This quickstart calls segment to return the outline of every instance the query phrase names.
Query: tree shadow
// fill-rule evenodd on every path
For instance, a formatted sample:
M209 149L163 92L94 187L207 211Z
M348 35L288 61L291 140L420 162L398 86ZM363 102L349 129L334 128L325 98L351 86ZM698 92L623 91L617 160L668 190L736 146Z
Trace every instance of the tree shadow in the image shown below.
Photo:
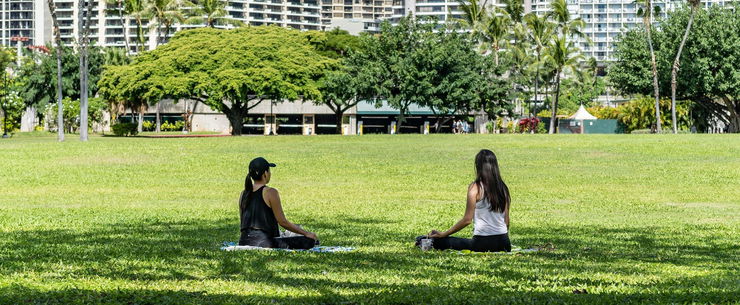
M737 249L728 244L698 243L691 237L709 234L698 228L685 238L673 238L660 228L617 228L570 226L540 227L518 226L511 239L521 245L554 244L557 250L517 255L461 255L455 252L423 252L413 249L413 236L395 229L392 223L379 218L354 218L332 222L322 221L311 222L311 226L330 232L326 239L334 242L345 240L344 234L355 234L358 250L346 253L297 253L274 251L219 251L220 242L237 238L237 225L233 219L220 219L180 221L144 220L136 223L124 222L77 231L69 230L26 230L5 232L0 240L0 277L29 271L41 273L58 263L75 267L67 271L59 271L61 278L94 277L130 281L192 281L207 280L247 282L268 287L302 287L316 295L290 297L248 292L244 294L221 294L204 291L141 289L90 290L64 289L50 291L17 285L0 288L0 304L62 304L69 300L85 304L107 303L112 304L278 303L291 304L306 303L477 304L490 301L496 303L576 303L706 302L719 303L738 299ZM614 278L592 277L592 273L651 274L655 265L704 267L709 261L713 271L724 271L724 275L688 276L651 283L642 282L628 284L631 292L595 291L585 295L575 295L570 291L575 288L612 287L625 284ZM558 288L534 289L533 283L550 283ZM364 274L368 278L334 277L333 274ZM476 274L475 279L461 280L455 276ZM648 262L654 264L651 268L633 262ZM407 247L397 248L397 243L406 243ZM385 278L390 275L395 281L387 282ZM372 230L372 236L361 235Z

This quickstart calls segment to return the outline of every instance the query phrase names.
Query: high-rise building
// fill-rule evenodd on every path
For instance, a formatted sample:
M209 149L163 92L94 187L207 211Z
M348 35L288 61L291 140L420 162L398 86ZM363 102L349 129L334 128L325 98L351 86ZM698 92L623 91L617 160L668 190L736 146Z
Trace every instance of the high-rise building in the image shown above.
M0 43L4 46L14 46L16 42L12 41L19 39L13 37L23 37L21 43L24 45L44 45L51 37L50 32L45 30L46 25L48 25L50 17L46 5L46 1L34 0L0 0Z
M393 0L393 13L391 17L391 22L397 22L401 18L412 14L415 16L433 16L443 23L449 18L454 18L458 19L463 18L463 13L459 8L459 2L454 0ZM502 7L503 5L500 0L482 0L480 4L488 8L495 7Z
M614 43L618 40L618 36L630 29L641 25L643 21L642 17L638 15L639 7L634 0L567 0L569 10L572 18L580 18L587 24L583 31L587 38L578 38L577 44L583 52L586 57L595 57L599 63L604 63L613 60ZM660 7L655 12L654 21L657 25L659 19L666 17L669 12L685 2L680 0L653 0L653 6ZM533 12L539 15L543 15L550 11L551 0L524 0L525 12ZM702 0L705 7L716 5L725 6L735 1L729 0Z
M302 30L321 30L320 3L316 0L229 0L225 8L229 18L237 20L250 25L275 25ZM123 22L117 11L116 4L107 4L103 1L95 1L92 11L90 31L91 39L96 45L106 47L125 47L127 37L129 48L136 52L138 43L137 34L137 22L132 18L124 15ZM78 0L55 0L57 15L63 42L68 45L72 45L78 36L78 19L79 13L86 17L86 11L80 12ZM168 33L160 33L147 20L143 20L144 42L143 49L153 49L160 43L165 42L181 29L200 27L200 25L175 24ZM216 27L232 27L219 25ZM47 31L52 31L49 25Z
M581 30L586 36L577 38L577 44L586 57L593 57L599 62L603 62L613 60L613 44L623 32L642 23L642 19L638 14L638 6L634 0L567 0L569 10L572 18L581 18L587 25ZM543 15L550 11L550 0L525 0L525 13L533 12L539 15ZM662 18L672 7L671 0L654 0L653 5L661 8L655 12Z
M337 27L348 31L353 34L361 32L372 32L377 30L377 26L380 21L391 17L393 0L321 0L321 12L323 29L328 30Z

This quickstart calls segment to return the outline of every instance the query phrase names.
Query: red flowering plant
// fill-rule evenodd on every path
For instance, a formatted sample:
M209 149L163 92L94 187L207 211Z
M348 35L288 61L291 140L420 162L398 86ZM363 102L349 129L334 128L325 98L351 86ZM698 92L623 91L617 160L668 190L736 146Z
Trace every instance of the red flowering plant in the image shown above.
M519 121L519 128L520 132L536 133L538 126L540 122L539 118L535 117L532 117L528 118L524 118Z

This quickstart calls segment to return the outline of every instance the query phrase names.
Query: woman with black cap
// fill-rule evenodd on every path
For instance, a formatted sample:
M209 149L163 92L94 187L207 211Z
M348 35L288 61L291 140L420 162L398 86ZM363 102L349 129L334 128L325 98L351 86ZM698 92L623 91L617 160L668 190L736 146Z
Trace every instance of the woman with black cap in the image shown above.
M238 244L268 248L310 249L319 243L317 236L313 233L305 230L287 220L283 212L279 194L277 190L268 186L271 176L270 168L277 166L261 157L252 160L249 165L249 172L245 180L245 188L240 197L239 205L241 224L241 236ZM278 225L292 232L302 235L297 237L280 237Z

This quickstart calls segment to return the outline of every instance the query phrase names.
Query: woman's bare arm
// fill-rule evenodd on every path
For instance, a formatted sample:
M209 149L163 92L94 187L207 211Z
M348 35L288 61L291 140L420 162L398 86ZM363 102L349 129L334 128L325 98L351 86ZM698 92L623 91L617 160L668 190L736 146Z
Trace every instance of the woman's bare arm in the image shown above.
M439 232L433 229L429 236L433 238L441 238L446 237L455 233L461 230L467 226L472 223L475 211L475 205L478 199L478 194L479 192L477 184L474 183L469 186L467 197L467 200L465 212L463 218L458 221L458 222L445 232Z
M273 188L266 188L265 193L265 202L270 206L279 225L289 231L306 236L315 240L317 239L317 236L313 233L302 229L291 222L286 218L283 211L279 194L277 190Z

